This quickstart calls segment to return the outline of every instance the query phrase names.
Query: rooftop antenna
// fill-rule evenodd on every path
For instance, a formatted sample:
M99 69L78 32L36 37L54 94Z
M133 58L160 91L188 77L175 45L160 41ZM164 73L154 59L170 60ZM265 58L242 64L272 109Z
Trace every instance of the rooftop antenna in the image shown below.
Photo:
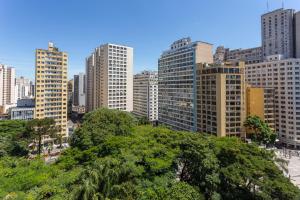
M269 1L267 0L267 12L269 12Z
M284 0L282 0L282 7L284 10Z

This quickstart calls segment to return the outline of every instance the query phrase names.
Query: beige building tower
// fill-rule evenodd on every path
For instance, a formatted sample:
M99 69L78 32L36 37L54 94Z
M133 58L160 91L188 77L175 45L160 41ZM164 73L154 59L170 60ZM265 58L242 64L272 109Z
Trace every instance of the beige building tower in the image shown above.
M198 124L197 127L199 132L202 132L214 134L220 137L227 136L233 136L244 137L244 131L243 124L246 117L245 100L246 100L245 87L244 62L240 62L238 63L206 64L198 64L197 71L197 120Z
M41 119L44 118L52 118L56 120L56 125L61 127L61 134L67 136L67 82L68 82L67 78L68 56L66 52L61 52L53 43L49 42L47 50L43 49L36 49L36 60L35 83L35 106L36 104L35 113L35 118Z
M91 56L86 59L86 111L88 112L98 108L104 107L112 109L116 109L131 112L133 109L133 48L127 46L112 44L105 44L95 49Z

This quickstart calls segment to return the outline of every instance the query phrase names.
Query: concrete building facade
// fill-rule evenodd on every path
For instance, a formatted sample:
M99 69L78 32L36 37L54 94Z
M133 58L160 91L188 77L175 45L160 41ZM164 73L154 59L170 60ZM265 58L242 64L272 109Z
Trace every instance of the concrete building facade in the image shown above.
M281 59L277 56L270 56L267 61L260 63L248 65L246 67L246 82L253 87L260 87L268 90L268 96L265 98L268 99L269 105L270 119L272 115L272 107L275 107L275 120L274 124L276 128L276 133L278 133L280 141L284 144L291 147L300 148L300 59L296 59L292 58L288 59ZM274 105L272 106L273 101Z
M295 12L294 19L294 24L295 40L295 56L296 58L300 58L300 12L299 10L296 14Z
M216 63L220 63L230 61L236 62L240 61L244 61L246 64L257 63L262 61L263 60L262 53L262 48L260 47L251 48L247 49L237 49L231 50L228 48L224 48L224 46L218 46L214 55L214 62Z
M0 64L0 106L4 106L4 107L9 105L16 104L15 85L15 68L6 66L7 65Z
M213 63L212 45L205 42L192 42L190 38L184 38L174 42L169 49L163 52L158 61L158 74L159 80L158 85L159 89L158 96L158 119L159 123L164 124L176 130L197 131L197 116L196 73L197 63Z
M73 105L76 106L85 106L86 96L85 98L86 82L86 77L84 73L79 73L78 75L74 75L74 86L73 101Z
M9 116L11 120L30 120L34 119L35 101L35 100L31 98L32 99L19 99L17 102L17 107L13 107L9 109Z
M24 78L26 77L20 76L22 77L16 78L15 84L16 92L16 99L31 98L33 97L32 87L32 83L30 79Z
M41 119L46 118L53 118L55 121L57 126L61 127L61 134L67 137L67 105L68 101L67 97L68 91L67 85L68 55L66 52L61 52L53 43L49 42L48 49L37 49L36 53L35 88L35 118Z
M95 49L95 50L90 57L87 58L86 63L86 85L87 89L86 96L86 111L91 111L97 108L106 107L111 109L115 109L122 110L130 112L133 110L133 48L127 46L112 44L105 44Z
M236 62L231 63L213 64L210 65L206 64L199 64L197 71L197 121L198 125L197 126L198 131L201 132L213 134L219 137L230 136L245 137L244 132L243 124L246 117L245 100L246 100L245 89L244 62L234 63Z
M134 74L133 89L133 113L136 115L141 117L146 116L150 121L154 121L158 120L158 72L148 71L144 71L140 73L135 75Z
M285 9L281 8L264 14L261 17L261 35L262 41L263 57L265 58L271 55L277 55L279 54L283 56L283 58L293 58L294 56L294 12L296 12L292 9Z
M98 49L96 49L94 53L93 53L87 58L86 59L86 100L86 104L85 108L86 112L88 112L92 111L97 108L96 103L96 90L95 92L96 86L96 54L99 53Z

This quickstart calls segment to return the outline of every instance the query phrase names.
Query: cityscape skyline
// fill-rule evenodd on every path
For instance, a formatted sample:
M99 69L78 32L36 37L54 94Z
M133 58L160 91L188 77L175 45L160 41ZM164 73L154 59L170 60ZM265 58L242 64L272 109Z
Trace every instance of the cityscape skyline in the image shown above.
M109 14L109 10L102 10L98 13L85 16L77 15L78 11L83 6L78 3L62 3L62 8L58 9L57 14L48 19L52 12L42 12L38 11L41 6L48 6L50 11L54 4L43 3L37 7L33 1L26 1L26 5L21 2L17 9L12 2L0 1L0 26L4 28L0 40L0 46L6 48L0 48L0 63L16 68L17 77L24 76L34 81L34 50L45 45L48 41L52 41L70 54L68 79L74 75L85 71L85 58L93 51L96 46L110 42L134 47L134 74L146 70L157 70L157 59L162 53L162 49L166 49L172 41L185 37L189 37L212 43L215 49L220 44L232 49L260 46L260 16L267 11L267 1L238 2L233 0L224 2L218 2L218 8L215 2L195 2L193 8L187 8L191 11L181 13L181 3L172 1L171 5L166 2L139 2L133 1L129 3L119 2L119 5L115 2L99 4L90 2L83 7L91 11L101 6L109 8L110 4L115 6L112 10L116 13L124 10L134 13L119 21L122 14L118 14L104 21L99 17ZM295 0L286 0L284 7L300 10L300 2ZM269 0L269 10L273 10L282 6L281 1ZM93 21L96 16L100 27L89 27ZM45 19L48 26L40 29L41 19ZM234 5L240 8L234 12L229 12L228 8ZM64 13L64 7L70 5L70 11ZM33 11L26 16L23 10L27 10ZM209 16L209 21L206 16L208 11L214 11ZM234 18L234 23L230 22L236 14L240 19ZM54 19L62 17L66 16L58 22ZM59 31L53 29L53 25L57 25ZM36 32L44 37L33 36ZM237 25L240 31L234 31ZM83 37L82 32L89 32ZM252 39L243 40L244 36ZM221 18L225 23L219 23ZM79 30L84 23L83 30ZM227 28L230 23L232 29ZM92 9L91 4L96 4ZM154 20L161 18L161 21ZM175 23L170 23L173 19ZM243 34L243 38L238 36ZM197 9L202 7L206 9Z

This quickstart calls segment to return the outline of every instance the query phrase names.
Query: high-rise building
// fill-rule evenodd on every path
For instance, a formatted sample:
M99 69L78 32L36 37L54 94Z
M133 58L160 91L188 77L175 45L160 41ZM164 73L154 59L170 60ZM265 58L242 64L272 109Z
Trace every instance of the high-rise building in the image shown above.
M232 136L245 137L243 125L246 116L245 103L245 89L244 62L234 63L235 62L230 63L214 64L199 64L197 71L197 113L198 123L197 128L199 132L214 134L220 137L227 136Z
M269 99L269 107L272 107L272 103L274 102L275 112L275 123L276 131L279 135L279 140L284 144L291 147L300 148L300 59L288 58L290 59L283 59L279 56L273 55L275 56L269 56L265 62L246 65L246 82L252 86L266 88L270 91L266 99ZM272 111L270 111L272 115Z
M15 87L15 68L6 66L7 65L0 64L0 106L5 106L13 104L16 104Z
M263 57L265 58L271 55L277 55L279 54L283 56L283 58L290 58L294 57L294 12L296 12L292 9L285 9L281 8L265 14L261 15L261 33L262 41Z
M88 112L92 111L97 108L96 103L96 62L96 53L99 53L98 49L95 49L95 51L92 55L87 58L86 59L86 109L85 107L86 112Z
M295 36L295 56L296 58L300 58L300 11L296 13L295 14L294 20Z
M86 99L85 95L86 81L86 77L84 73L79 73L78 75L74 75L74 88L73 105L76 106L85 106L85 97Z
M29 98L33 97L32 90L32 81L31 83L30 79L24 78L22 75L20 78L16 78L16 98L18 99Z
M142 71L144 72L134 75L133 84L133 113L138 116L143 117L143 116L147 117L150 121L156 121L158 118L158 74L157 72L149 71Z
M183 38L173 43L169 49L163 52L158 61L158 71L159 81L158 85L159 89L158 96L158 122L164 124L178 130L197 131L197 117L196 74L196 63L213 63L212 45L208 43L198 41L193 43L190 38Z
M95 49L95 51L91 56L86 59L86 88L86 112L91 111L97 108L105 107L113 109L124 110L129 112L133 110L133 48L127 46L112 44L105 44Z
M61 134L67 136L67 106L68 100L67 94L68 90L67 85L68 81L67 78L68 58L68 54L65 52L61 52L53 43L49 42L48 49L36 49L36 59L35 82L35 118L41 119L46 118L51 118L55 119L56 125L61 128Z
M73 101L74 95L74 80L72 79L70 80L69 80L67 85L68 91L68 96L67 101L68 99L68 118L70 118L72 114Z
M257 63L262 61L263 60L262 53L262 48L260 47L251 48L247 49L237 49L231 50L228 48L224 48L223 46L218 46L214 55L214 62L216 63L220 63L230 61L236 62L240 61L244 61L246 64Z

